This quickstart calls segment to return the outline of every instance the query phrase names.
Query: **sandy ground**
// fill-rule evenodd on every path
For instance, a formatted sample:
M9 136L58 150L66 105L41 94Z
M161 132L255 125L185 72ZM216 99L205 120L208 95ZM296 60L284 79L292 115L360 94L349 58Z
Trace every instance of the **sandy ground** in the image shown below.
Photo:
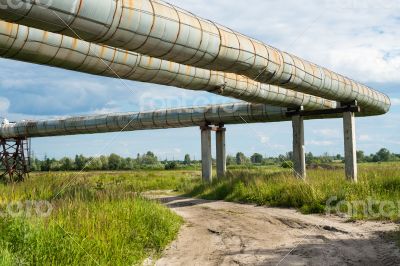
M185 219L186 223L181 230L177 239L165 252L162 258L154 263L158 265L286 265L400 265L400 253L391 236L393 231L397 229L397 225L390 223L366 222L348 222L341 218L316 215L303 215L294 210L260 207L217 201L210 201L170 196L154 196Z

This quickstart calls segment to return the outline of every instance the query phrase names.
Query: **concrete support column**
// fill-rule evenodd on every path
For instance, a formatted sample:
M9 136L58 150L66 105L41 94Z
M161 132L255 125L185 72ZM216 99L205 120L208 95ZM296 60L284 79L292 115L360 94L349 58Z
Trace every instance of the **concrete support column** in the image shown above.
M203 126L205 127L201 127L201 144L202 164L202 177L203 181L207 182L211 182L212 180L212 162L211 141L211 128L208 126Z
M293 151L294 169L294 173L298 178L305 179L306 177L306 164L305 160L304 137L304 120L302 116L298 115L294 115L292 118L293 136Z
M216 158L217 174L217 178L222 178L225 176L227 167L226 166L226 145L225 140L226 130L223 126L219 126L216 131Z
M352 181L357 182L358 176L357 162L356 145L355 121L355 115L352 111L343 113L344 137L345 159L345 170L346 178Z

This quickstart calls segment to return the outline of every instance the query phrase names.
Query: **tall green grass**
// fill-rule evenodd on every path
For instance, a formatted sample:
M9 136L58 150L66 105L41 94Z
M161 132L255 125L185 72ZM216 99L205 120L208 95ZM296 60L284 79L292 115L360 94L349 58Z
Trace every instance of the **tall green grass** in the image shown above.
M4 218L0 220L0 244L4 254L0 255L4 260L18 262L18 264L39 265L131 265L139 263L149 256L157 256L168 243L173 240L179 228L180 219L164 208L152 202L140 199L129 199L117 201L84 203L72 203L68 206L61 207L51 218L44 220L39 219L35 220L23 218Z
M0 265L134 265L139 264L148 257L157 257L167 244L174 239L183 220L163 206L140 197L140 192L155 189L174 189L186 179L186 173L179 173L179 177L168 176L164 173L154 173L136 172L131 174L127 173L66 173L35 175L23 183L8 186L0 185L2 211L3 215L0 219ZM6 210L6 203L17 201L24 202L28 200L46 200L50 201L54 209L49 217L38 217L27 212L19 216L10 216Z
M309 170L306 183L294 178L289 170L273 167L232 169L224 180L216 180L211 184L202 184L199 171L145 171L123 172L57 173L34 174L23 183L11 185L0 185L0 214L6 214L6 204L13 201L48 200L54 208L50 216L46 217L31 216L27 214L20 216L0 215L0 265L134 265L139 264L148 257L157 257L167 244L175 238L183 219L157 203L141 198L141 193L150 190L174 190L185 193L190 196L279 207L297 208L304 213L327 213L327 201L336 197L332 204L344 201L386 200L396 202L400 200L400 164L369 164L361 165L359 183L355 184L347 181L343 177L343 170ZM384 219L399 220L399 206L394 206L393 216L372 216L363 212L362 208L356 208L350 219ZM341 205L339 211L346 212L346 206ZM377 211L379 206L372 206L373 211Z
M215 200L223 200L279 207L297 208L304 213L324 213L338 207L337 212L349 214L349 208L345 203L351 201L352 205L351 219L383 219L400 220L400 203L400 164L373 164L360 165L359 183L355 184L346 180L343 176L343 170L309 170L306 182L294 178L289 170L273 170L269 171L253 169L230 171L223 180L216 180L211 184L199 184L186 187L184 191L187 195ZM391 201L395 206L385 206L385 213L378 214L381 201ZM370 202L372 211L366 212L364 206ZM357 206L356 202L365 203L365 205Z
M69 198L76 199L80 197L87 199L91 197L92 192L97 191L107 191L111 194L132 193L138 193L151 190L175 190L183 186L186 187L197 183L200 177L200 173L193 171L133 171L131 172L73 172L41 173L35 173L23 183L6 185L0 183L0 202L8 202L14 200L27 200L31 199L52 200L59 198Z

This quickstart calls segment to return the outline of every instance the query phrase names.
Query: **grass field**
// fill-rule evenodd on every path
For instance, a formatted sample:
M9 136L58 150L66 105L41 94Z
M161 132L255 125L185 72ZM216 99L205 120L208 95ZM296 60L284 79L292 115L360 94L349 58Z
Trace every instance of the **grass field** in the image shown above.
M160 253L176 236L182 222L182 219L163 206L140 197L139 192L146 190L175 188L185 175L181 173L182 178L176 178L166 173L157 174L138 172L133 174L121 173L89 173L35 174L23 184L0 186L0 192L2 205L0 223L0 265L82 265L82 261L86 265L134 265L140 263L148 257L157 257ZM41 211L47 214L50 207L42 204L37 207L30 207L29 202L46 200L50 202L53 209L49 216L37 215L37 208L47 207ZM14 202L11 208L7 203Z
M82 260L87 265L132 265L141 263L146 258L159 256L161 252L176 236L182 222L181 218L159 204L142 198L140 193L151 190L173 190L181 194L215 200L224 200L270 206L289 207L297 208L304 213L323 213L328 211L330 206L338 206L337 211L347 213L349 208L348 202L353 203L350 219L400 220L400 164L360 164L360 181L357 185L343 179L343 169L324 170L318 169L308 171L308 178L306 182L295 179L288 170L273 166L231 169L224 180L216 180L211 184L202 184L199 171L190 170L168 171L100 172L76 173L35 173L23 183L12 185L0 185L0 265L82 265ZM30 202L35 203L45 201L51 203L52 210L48 216L37 215L36 210ZM366 212L361 203L372 202L370 209ZM38 204L42 213L46 213L48 206ZM382 201L386 202L382 213L378 204Z
M344 179L344 170L339 167L332 167L333 170L316 169L308 171L308 176L306 182L294 178L290 170L283 170L279 168L234 170L229 172L225 180L216 180L211 184L199 184L184 188L186 195L207 199L223 200L246 203L252 203L276 207L285 207L296 208L306 214L332 212L348 214L350 219L367 219L400 221L400 163L386 163L384 164L361 164L359 168L359 182L355 184Z

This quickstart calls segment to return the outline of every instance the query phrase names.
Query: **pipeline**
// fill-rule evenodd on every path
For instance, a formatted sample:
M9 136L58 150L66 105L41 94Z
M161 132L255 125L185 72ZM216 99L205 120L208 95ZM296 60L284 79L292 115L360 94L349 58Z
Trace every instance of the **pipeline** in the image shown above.
M172 86L194 90L204 90L219 95L231 97L250 102L292 107L304 106L308 110L335 108L337 103L329 100L254 81L246 77L235 74L202 69L146 56L133 52L91 43L70 37L20 25L0 21L0 56L6 58L41 64L98 75Z
M198 126L213 125L226 125L291 121L291 117L287 116L288 108L261 104L239 103L232 103L230 104L214 105L184 108L166 109L154 111L140 112L103 114L99 115L73 117L58 119L35 121L22 121L15 123L3 123L0 127L0 138L8 139L17 138L28 138L60 136L114 132L123 132L156 129L179 128ZM324 118L336 118L341 116L339 114L324 116ZM322 118L317 116L304 117L306 120Z
M286 115L287 108L259 104L239 103L214 105L199 107L168 109L136 113L121 113L87 116L83 116L49 120L37 121L22 121L17 123L3 124L0 128L0 138L37 137L62 136L68 135L87 134L128 131L156 129L177 128L209 125L255 123L260 122L274 122L290 120Z
M236 73L266 83L340 102L348 102L356 100L363 109L367 109L370 114L385 114L390 108L390 100L387 96L353 80L290 54L282 51L210 21L203 19L172 5L159 0L109 0L95 1L91 0L69 1L62 0L42 1L21 0L17 6L6 0L0 0L3 7L0 11L0 19L63 34L75 37L77 33L81 39L91 42L102 43L112 46L184 64L206 69Z

